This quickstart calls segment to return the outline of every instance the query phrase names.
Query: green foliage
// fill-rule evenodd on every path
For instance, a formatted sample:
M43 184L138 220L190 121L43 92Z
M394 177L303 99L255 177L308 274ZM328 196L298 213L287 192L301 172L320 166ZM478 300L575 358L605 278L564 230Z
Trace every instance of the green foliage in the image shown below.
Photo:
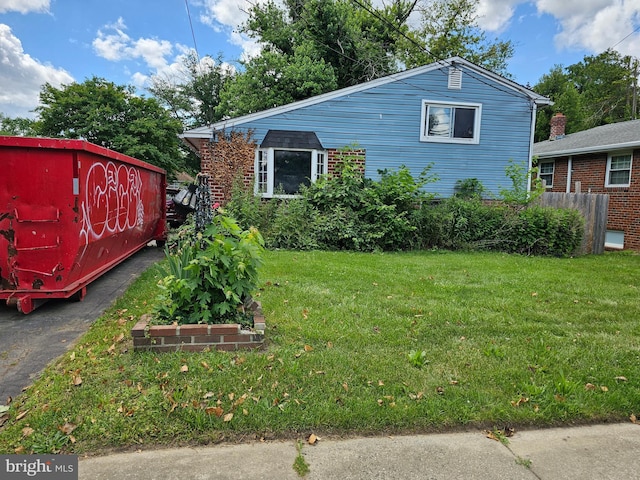
M0 135L17 136L34 136L35 132L33 129L34 120L20 117L12 118L6 116L0 113Z
M454 196L466 199L477 198L482 198L482 195L485 189L482 183L476 178L470 178L466 179L457 181L454 188Z
M318 241L318 234L315 225L321 221L318 218L319 212L304 198L275 201L268 202L276 206L273 219L269 229L269 235L266 243L269 248L282 248L300 250L311 250L320 248Z
M299 477L303 477L309 473L310 469L309 465L303 455L302 452L303 443L299 439L296 443L297 453L293 466L294 471L298 474Z
M584 219L578 211L573 209L558 209L549 207L531 206L524 210L520 211L515 221L511 226L509 241L506 246L506 251L535 255L569 256L580 246L584 230Z
M540 179L537 177L538 169L534 168L528 171L524 168L522 164L510 160L505 169L506 176L513 182L509 188L504 187L499 190L501 200L510 205L519 206L524 206L532 202L544 193L544 188ZM531 185L531 190L527 187Z
M427 8L421 8L421 27L416 31L409 32L414 42L406 42L406 47L404 59L408 67L412 67L455 56L459 56L497 73L508 76L507 62L515 50L511 41L489 40L483 30L479 27L477 9L479 4L478 0L431 0Z
M368 11L346 0L286 0L282 6L272 1L262 4L256 3L249 10L249 19L244 26L245 33L267 45L265 52L270 55L283 56L290 63L298 63L296 57L303 55L312 61L324 63L335 79L337 88L343 88L386 75L397 70L396 55L398 38L408 29L406 21L415 4L402 0L392 2L391 6L377 9L367 2ZM279 89L287 89L287 84L280 84Z
M269 50L263 51L261 55L250 59L244 63L242 72L237 74L232 81L226 83L220 94L220 102L216 109L216 116L221 117L229 116L234 117L255 112L290 103L336 89L337 84L333 70L322 58L314 58L306 53L305 46L299 46L293 55L277 53Z
M264 242L260 233L254 228L243 231L233 219L221 214L215 214L212 222L203 233L192 234L179 240L173 253L167 252L168 269L159 283L161 291L156 309L156 318L159 323L169 323L178 322L178 324L243 322L238 308L257 288L258 274Z
M548 73L543 76L533 88L537 93L547 96L554 101L554 105L539 109L534 140L541 141L549 139L550 131L549 121L555 112L562 112L567 117L566 134L568 134L606 124L637 118L637 111L633 112L634 80L637 76L638 60L629 56L624 56L613 50L608 50L596 56L585 56L582 61L565 68L561 65L555 65Z
M182 123L185 128L194 128L211 124L224 118L217 112L221 93L227 83L234 76L231 67L225 64L221 55L214 58L208 55L199 58L194 51L183 57L182 65L174 76L156 75L151 78L152 86L148 89L160 103L167 108L171 115Z
M40 105L35 109L39 117L32 127L38 135L59 138L82 138L88 141L140 159L165 169L170 175L184 166L177 136L182 130L182 125L176 120L154 99L147 99L134 95L133 86L119 86L98 77L94 77L82 83L74 83L57 88L49 84L44 85L40 94Z
M414 367L418 368L422 368L424 366L428 363L427 356L427 352L423 350L422 351L412 350L407 356L410 364Z
M434 246L453 250L464 249L499 249L502 242L506 240L505 219L510 215L510 209L500 204L489 204L476 197L467 199L455 196L441 202L436 208L435 220L438 227L437 234L432 240Z
M481 198L482 184L475 178L460 181L457 195L438 202L424 187L438 179L429 173L430 165L416 179L405 165L394 171L388 170L380 171L380 181L365 178L355 159L348 153L358 147L353 146L343 149L335 176L322 178L310 186L302 189L300 198L264 200L254 197L253 193L240 186L235 190L228 208L242 225L260 226L268 247L301 250L315 250L387 251L436 248L456 250L464 249L493 250L536 255L566 256L571 254L579 247L582 237L584 220L577 211L532 206L532 201L544 192L541 183L536 178L532 193L526 187L529 177L520 164L512 162L506 167L507 175L512 181L512 189L501 189L502 201L486 202Z

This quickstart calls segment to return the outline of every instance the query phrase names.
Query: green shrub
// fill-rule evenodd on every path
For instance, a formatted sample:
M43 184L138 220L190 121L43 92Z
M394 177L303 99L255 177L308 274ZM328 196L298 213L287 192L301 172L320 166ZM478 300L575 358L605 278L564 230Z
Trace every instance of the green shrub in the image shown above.
M272 201L275 206L269 228L269 234L265 240L268 248L277 248L301 250L311 250L319 248L314 227L314 219L317 215L316 209L309 204L305 197L301 198Z
M242 230L232 218L219 213L214 215L212 223L201 233L195 233L191 224L183 230L184 234L179 237L173 252L166 251L168 259L168 267L159 283L160 293L157 304L154 320L158 323L176 323L183 324L206 323L244 323L239 307L258 287L258 269L260 265L264 242L258 230L252 227L248 230Z
M519 253L534 255L567 256L575 252L580 245L584 231L584 218L577 210L569 209L559 209L550 207L532 206L520 212L514 222L508 250Z

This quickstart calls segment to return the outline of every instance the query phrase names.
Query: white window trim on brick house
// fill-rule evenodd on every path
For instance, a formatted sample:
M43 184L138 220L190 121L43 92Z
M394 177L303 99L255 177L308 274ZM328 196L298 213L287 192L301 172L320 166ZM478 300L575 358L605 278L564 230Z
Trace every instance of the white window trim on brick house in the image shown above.
M555 170L555 161L551 160L552 161L540 161L538 164L539 171L538 176L541 180L545 182L545 188L553 188L553 182ZM542 167L546 165L547 167L547 171ZM550 164L550 170L548 167Z
M479 144L480 138L481 112L482 108L481 104L462 102L445 102L429 100L422 100L420 141L427 142L448 143ZM456 127L456 112L459 108L462 114L463 111L473 110L474 114L472 130L470 137L455 131ZM440 128L441 132L434 134L432 129L430 133L430 116L437 116L443 117L443 121Z
M629 151L625 151L621 152L609 153L607 157L607 162L605 180L605 187L629 187L631 183L631 177L633 161L633 152ZM616 171L628 171L628 181L625 183L611 183L611 173ZM629 168L620 168L612 169L613 160L622 157L629 157Z
M300 196L296 194L288 194L276 193L278 190L278 185L276 177L275 160L276 152L310 152L310 176L309 181L314 184L322 175L326 175L328 165L327 158L327 154L326 150L286 148L281 148L270 147L256 149L255 160L255 178L254 193L265 198L296 198Z

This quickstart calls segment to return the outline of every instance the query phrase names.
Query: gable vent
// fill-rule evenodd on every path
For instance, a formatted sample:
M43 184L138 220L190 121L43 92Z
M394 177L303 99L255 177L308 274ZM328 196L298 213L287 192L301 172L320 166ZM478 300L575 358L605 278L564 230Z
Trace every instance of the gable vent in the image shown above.
M448 89L462 89L462 70L455 67L449 67L448 84Z

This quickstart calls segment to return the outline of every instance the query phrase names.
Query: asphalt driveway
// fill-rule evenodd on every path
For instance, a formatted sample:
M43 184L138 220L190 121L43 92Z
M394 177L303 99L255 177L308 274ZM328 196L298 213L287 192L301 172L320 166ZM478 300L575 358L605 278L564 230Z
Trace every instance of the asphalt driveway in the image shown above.
M68 350L89 327L126 289L140 273L163 257L163 250L155 247L146 247L88 286L86 298L80 303L67 300L51 300L26 316L0 302L0 405L5 404L8 397L15 397L26 387L30 385L48 363Z

